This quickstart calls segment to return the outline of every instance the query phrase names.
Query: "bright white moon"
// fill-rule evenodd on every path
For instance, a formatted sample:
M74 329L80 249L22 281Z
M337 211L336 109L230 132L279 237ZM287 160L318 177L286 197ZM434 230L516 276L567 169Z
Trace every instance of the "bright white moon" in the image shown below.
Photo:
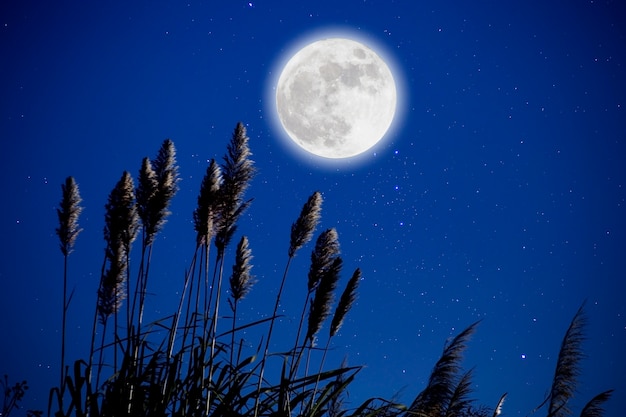
M367 46L352 40L340 38L332 38L314 42L301 49L287 62L278 80L276 92L277 113L282 125L291 139L308 152L327 158L348 158L362 153L374 146L384 135L391 125L396 110L397 96L396 87L391 71L383 60Z

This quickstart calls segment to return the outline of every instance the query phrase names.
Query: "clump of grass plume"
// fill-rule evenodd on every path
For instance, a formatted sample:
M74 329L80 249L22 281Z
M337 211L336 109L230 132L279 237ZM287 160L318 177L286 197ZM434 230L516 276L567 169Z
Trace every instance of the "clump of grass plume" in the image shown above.
M240 325L238 305L251 292L255 280L252 274L252 251L247 236L241 237L235 251L232 272L228 280L228 302L232 310L232 323L224 323L220 314L223 268L227 254L225 250L237 231L237 221L252 202L243 198L254 173L245 126L237 123L222 166L211 160L201 185L193 220L196 235L191 263L185 270L184 283L177 310L173 315L141 328L147 280L154 240L169 214L169 204L177 190L178 174L173 141L165 140L155 160L143 159L136 190L129 172L124 173L107 199L104 232L106 247L96 306L89 362L75 361L72 372L62 377L60 388L51 390L48 411L58 417L159 415L181 417L202 416L359 417L363 416L482 417L499 415L506 393L501 397L495 409L475 408L471 399L473 370L463 371L461 365L462 355L478 323L473 324L452 339L433 368L427 385L409 407L374 396L355 409L346 409L341 399L361 368L343 365L327 371L324 365L331 339L336 337L356 299L362 269L355 269L335 307L324 349L314 348L321 329L331 314L343 264L337 231L332 227L321 232L312 251L306 283L307 289L294 347L285 351L270 352L270 342L285 281L293 257L311 240L321 218L322 196L317 190L309 197L291 228L287 261L271 316ZM581 349L583 316L581 306L564 338L551 391L549 416L564 417L575 386ZM77 219L80 212L78 188L69 178L64 185L57 232L65 259L71 251L79 231ZM130 294L129 282L132 245L141 224L142 232L141 260L134 294ZM139 307L128 311L127 337L119 337L117 318L124 296L139 300ZM585 417L601 417L603 404L612 394L606 390L587 403L581 415ZM249 328L264 326L270 325L255 348L243 341L236 346L235 338ZM209 248L212 242L217 248L213 281L209 286ZM100 350L93 350L98 316L102 325ZM114 335L107 340L106 326L112 314L116 319ZM306 371L299 375L298 364L305 349L307 353ZM320 361L319 372L309 375L310 358ZM99 352L95 385L92 380L93 354ZM282 365L265 370L270 358L281 359ZM113 364L105 363L103 351L114 351ZM307 308L309 315L303 340L299 341ZM179 329L179 320L185 302L188 313ZM68 306L64 293L64 313ZM100 373L106 378L100 385Z
M310 241L321 216L321 206L323 200L320 191L315 191L309 198L302 209L300 215L291 227L291 235L288 255L291 259L301 247L309 241Z

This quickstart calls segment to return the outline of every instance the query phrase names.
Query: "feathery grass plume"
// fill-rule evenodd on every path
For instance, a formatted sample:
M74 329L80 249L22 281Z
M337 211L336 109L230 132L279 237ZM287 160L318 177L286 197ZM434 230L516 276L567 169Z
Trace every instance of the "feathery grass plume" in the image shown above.
M60 240L60 249L64 256L69 255L72 251L74 245L78 235L83 230L78 227L78 219L82 211L80 204L82 200L79 193L79 189L73 177L66 177L65 184L62 185L62 198L57 212L59 223L59 227L55 230Z
M597 395L585 405L579 417L602 417L604 414L603 404L611 397L613 390L608 390Z
M60 387L64 387L65 359L65 351L66 319L69 302L67 298L67 287L68 257L72 250L78 235L83 230L78 227L78 219L82 210L80 203L82 200L80 196L78 187L73 177L66 177L65 184L62 184L62 198L57 212L59 223L59 227L55 230L60 240L60 249L64 256L63 292L62 315L61 369L61 382Z
M98 291L98 298L97 309L99 318L102 325L106 324L108 318L113 314L118 312L122 304L123 299L126 295L124 289L124 281L127 263L118 259L109 260L109 266L103 276Z
M472 384L473 370L470 370L463 374L463 375L456 386L453 392L448 404L447 404L445 416L447 417L451 417L463 415L463 413L471 409L473 401L469 396L473 390L471 386Z
M455 337L449 345L445 346L441 358L439 359L430 375L428 385L415 399L409 408L409 413L423 413L426 415L437 415L442 412L442 407L450 402L456 386L456 381L461 368L460 363L462 359L462 355L467 346L467 342L475 330L479 322L475 322Z
M126 170L110 194L105 209L105 220L104 237L107 244L106 251L106 256L109 266L103 277L99 291L98 304L98 310L103 323L110 314L117 312L125 295L123 287L131 245L136 236L138 227L138 219L135 201L133 179Z
M500 415L502 412L502 408L508 393L505 392L500 398L494 410L492 417L496 417Z
M144 246L152 245L155 236L161 229L166 221L166 217L170 214L168 208L173 197L177 191L179 178L175 155L176 155L174 144L170 139L166 139L162 144L154 161L144 158L139 176L139 185L137 191L137 196L140 216L144 227Z
M126 257L130 252L130 248L137 235L138 223L137 207L135 201L134 184L131 176L126 170L110 194L105 209L105 222L104 235L107 246L107 255L110 260L120 257Z
M310 294L317 286L321 278L329 267L331 266L334 259L340 252L339 241L337 232L335 228L330 228L321 233L316 242L315 248L311 255L311 263L310 270L308 274L308 290Z
M581 345L584 340L584 327L586 323L586 317L583 303L577 311L572 320L562 342L558 358L554 377L550 394L550 400L548 414L549 417L560 417L570 415L570 410L566 405L575 392L578 377L580 373L580 361L583 356Z
M302 349L299 354L296 353L301 333L307 306L309 303L311 295L317 288L321 279L327 272L340 252L340 246L336 229L330 228L321 233L317 238L315 247L311 254L311 263L308 275L307 288L307 293L301 314L292 355L292 363L290 371L292 376L296 373L299 366L299 362ZM304 338L306 342L309 338ZM304 348L305 342L301 347Z
M237 317L237 310L238 302L244 298L251 290L255 282L253 277L250 272L252 267L251 263L252 257L247 237L243 236L237 246L235 263L232 269L232 274L229 280L230 286L231 299L228 300L233 312L230 353L230 363L233 365L234 352L235 348L235 333Z
M144 157L138 177L138 182L136 192L137 208L138 214L143 223L144 231L144 240L146 240L148 232L147 231L151 222L151 204L158 190L158 179L151 162L148 157Z
M250 273L252 265L250 263L253 257L251 254L247 237L243 236L238 244L236 254L236 259L230 279L230 286L232 301L235 303L244 298L250 291L254 283L255 283L254 278Z
M320 191L315 191L309 198L304 205L298 218L291 226L291 232L290 245L288 255L290 258L294 256L297 250L301 248L305 244L312 238L314 230L319 222L321 215L321 206L323 200Z
M162 144L153 163L154 170L158 180L158 190L156 203L161 207L162 217L157 225L157 230L159 230L165 222L165 218L171 213L167 211L171 201L178 189L178 183L180 179L178 169L176 158L176 150L172 140L166 138Z
M240 216L250 204L252 200L244 201L243 197L255 172L253 161L249 158L252 154L248 145L249 138L246 133L246 129L240 121L235 128L231 140L228 145L222 168L222 184L220 188L220 210L215 244L218 249L218 258L222 258L224 250L229 243L236 229L236 222Z
M321 328L322 324L330 314L333 301L334 295L342 265L342 257L336 256L333 260L331 265L325 270L315 291L315 294L310 308L306 338L313 347L315 337Z
M199 246L204 243L208 244L213 235L215 228L215 220L220 202L220 189L222 181L222 176L220 166L212 158L202 181L200 191L197 200L197 208L193 211L194 227L197 233L197 245Z
M356 293L361 277L361 270L357 268L348 282L342 294L332 319L330 330L330 337L334 337L342 325L345 317L352 305L356 300L357 295Z

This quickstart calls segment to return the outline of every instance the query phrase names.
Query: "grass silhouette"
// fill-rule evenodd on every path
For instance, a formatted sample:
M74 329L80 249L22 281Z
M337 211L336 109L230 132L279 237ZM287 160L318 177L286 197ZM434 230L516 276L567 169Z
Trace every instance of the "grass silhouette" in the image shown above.
M164 141L154 161L144 157L135 186L132 176L125 171L109 195L106 207L104 236L106 244L94 316L91 346L86 360L76 360L72 366L65 366L65 323L69 305L66 290L68 260L79 233L80 197L75 180L70 176L62 187L58 233L64 258L61 367L60 384L49 392L48 415L61 416L263 416L274 417L309 416L349 417L353 416L484 417L504 414L506 393L491 407L476 404L472 397L472 371L462 369L463 354L479 323L473 323L446 345L424 388L409 405L373 396L357 407L345 408L342 399L362 367L341 365L338 369L323 368L330 340L339 329L356 298L362 271L356 268L333 309L343 264L337 231L329 228L320 233L313 248L303 307L293 346L281 352L270 352L270 343L283 289L293 257L312 240L321 218L322 196L317 190L310 196L292 225L286 263L272 314L267 318L243 324L237 318L238 303L254 292L253 250L244 234L238 240L230 276L225 277L226 251L237 231L237 221L253 200L244 197L255 172L244 125L238 122L221 165L212 159L203 178L193 216L196 240L176 311L156 322L144 323L143 315L148 287L151 259L156 248L155 239L166 223L170 204L177 191L178 171L173 141ZM546 406L548 417L570 416L568 405L576 386L585 324L584 303L575 315L563 339L550 393L533 413ZM2 417L19 408L27 386L26 381L11 386L5 376ZM236 334L251 327L266 329L254 355L245 356ZM612 391L604 391L589 401L580 414L585 417L600 417ZM217 333L225 297L233 318L225 333ZM281 358L281 369L266 369L270 356ZM317 372L309 372L309 363L316 354L321 364ZM131 268L131 251L140 250L139 265ZM319 335L324 322L330 321L328 336ZM316 347L317 339L327 337L323 347ZM133 250L134 240L138 239L141 247ZM29 416L42 415L37 411L29 411Z

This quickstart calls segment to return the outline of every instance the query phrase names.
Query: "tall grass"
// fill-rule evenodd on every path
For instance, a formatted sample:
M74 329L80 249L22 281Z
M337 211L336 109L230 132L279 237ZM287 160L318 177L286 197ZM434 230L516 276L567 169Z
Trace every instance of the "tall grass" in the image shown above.
M184 272L178 305L174 313L151 323L144 323L143 312L148 301L149 278L150 266L159 231L163 229L178 186L178 172L173 141L164 141L153 162L147 156L142 162L136 183L126 171L110 193L105 208L105 251L94 314L93 336L87 360L76 360L70 370L64 370L64 349L62 349L60 385L51 390L48 411L56 416L342 416L494 416L502 413L505 394L492 408L475 405L471 389L474 372L461 369L462 354L478 323L472 324L446 345L425 387L408 407L376 396L353 408L345 408L344 396L361 368L342 365L337 368L325 368L325 359L332 338L337 334L356 299L362 271L356 267L335 304L344 262L339 255L339 236L333 227L320 233L311 252L311 261L304 293L303 308L293 344L278 353L270 350L270 343L291 261L312 239L321 220L322 196L317 190L308 198L291 227L285 267L271 312L263 319L241 324L237 308L253 292L253 247L245 234L238 238L233 260L227 260L227 248L238 233L238 221L253 200L244 196L255 173L245 126L239 122L235 128L222 163L211 160L201 183L193 217L196 240L189 245L193 255ZM569 386L578 356L581 326L577 315L564 340L553 386L549 416L563 416L571 393ZM78 236L79 195L73 179L65 183L59 213L61 246L65 261L64 289L67 281L67 258ZM237 338L241 331L257 327L264 335L256 350L245 347ZM601 406L611 393L607 391L592 400L585 409L589 417L601 416ZM232 311L231 321L223 320L224 298ZM308 368L314 355L320 366L316 372ZM64 290L63 323L69 305ZM232 264L228 277L224 276L226 262ZM140 252L136 266L130 254ZM320 332L328 320L328 335ZM320 338L325 341L322 349L316 347ZM137 249L132 246L137 237L141 243Z

